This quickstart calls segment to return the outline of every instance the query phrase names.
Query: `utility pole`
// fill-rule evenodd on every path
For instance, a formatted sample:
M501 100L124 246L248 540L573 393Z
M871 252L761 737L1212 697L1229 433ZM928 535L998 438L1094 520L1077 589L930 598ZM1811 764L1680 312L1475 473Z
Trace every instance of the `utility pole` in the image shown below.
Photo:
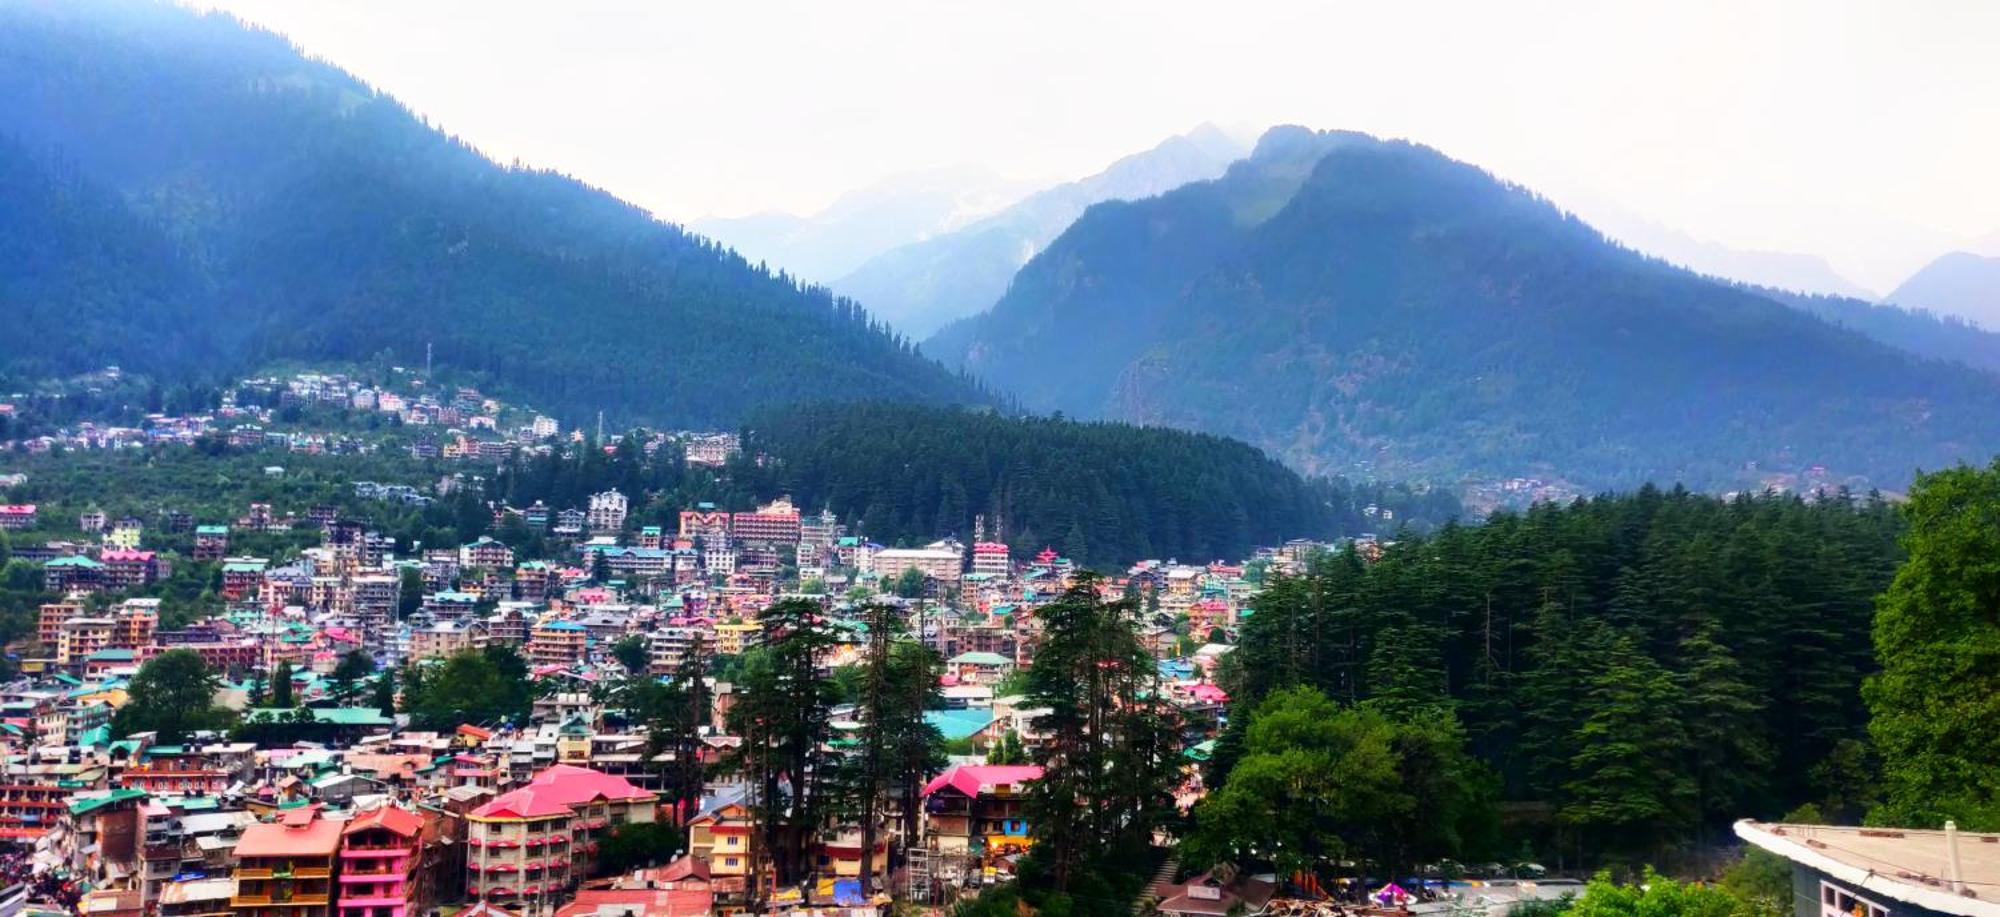
M430 342L426 342L426 359L425 376L427 380L433 375L433 344Z

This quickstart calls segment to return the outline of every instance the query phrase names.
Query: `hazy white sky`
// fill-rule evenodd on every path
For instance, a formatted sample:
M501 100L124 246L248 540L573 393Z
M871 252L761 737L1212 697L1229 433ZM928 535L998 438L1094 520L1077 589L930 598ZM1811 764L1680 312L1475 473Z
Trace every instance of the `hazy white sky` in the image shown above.
M1246 126L1289 122L1417 139L1563 200L1598 198L1699 237L1737 247L1819 253L1854 280L1884 290L1931 256L2000 232L2000 2L1701 2L1179 2L1172 0L665 2L658 0L195 0L286 34L306 50L355 72L494 156L563 170L676 220L770 209L812 212L845 190L918 168L975 162L1019 178L1072 178L1205 121Z

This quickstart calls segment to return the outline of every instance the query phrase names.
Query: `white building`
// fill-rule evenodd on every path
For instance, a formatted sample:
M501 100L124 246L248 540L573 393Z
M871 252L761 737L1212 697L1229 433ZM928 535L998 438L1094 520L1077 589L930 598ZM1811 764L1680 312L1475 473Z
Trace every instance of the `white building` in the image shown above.
M963 549L951 542L937 542L922 548L886 548L874 553L873 564L874 570L882 579L892 581L902 576L907 570L916 569L925 575L942 583L955 584L960 580L964 567Z
M587 513L588 524L592 535L614 535L622 530L628 511L628 500L623 494L615 490L610 490L590 496Z

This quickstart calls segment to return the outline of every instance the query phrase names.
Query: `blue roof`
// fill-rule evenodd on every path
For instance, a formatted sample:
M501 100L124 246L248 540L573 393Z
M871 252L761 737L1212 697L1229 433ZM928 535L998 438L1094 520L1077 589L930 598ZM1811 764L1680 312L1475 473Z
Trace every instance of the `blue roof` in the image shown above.
M961 710L943 710L925 711L924 718L927 723L937 728L944 739L954 741L965 739L985 729L997 719L990 710L965 709Z

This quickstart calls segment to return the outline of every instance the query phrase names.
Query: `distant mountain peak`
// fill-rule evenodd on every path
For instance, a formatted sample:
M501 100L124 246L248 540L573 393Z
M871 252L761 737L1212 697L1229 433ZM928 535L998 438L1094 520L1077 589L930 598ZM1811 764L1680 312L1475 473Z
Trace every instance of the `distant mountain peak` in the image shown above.
M1991 257L1964 251L1954 251L1942 255L1922 268L1885 297L1886 301L1902 306L1962 317L1989 329L2000 330L2000 257Z
M1555 476L1593 487L1679 479L1698 486L1742 486L1752 469L1821 467L1894 486L1913 470L1988 455L2000 440L1983 418L2000 409L2000 379L1918 358L1750 291L1737 289L1623 249L1539 195L1419 144L1283 125L1265 133L1253 154L1220 176L1141 201L1095 207L1024 268L992 310L947 328L925 343L925 351L983 376L1033 409L1194 429L1247 439L1309 471L1445 479Z

